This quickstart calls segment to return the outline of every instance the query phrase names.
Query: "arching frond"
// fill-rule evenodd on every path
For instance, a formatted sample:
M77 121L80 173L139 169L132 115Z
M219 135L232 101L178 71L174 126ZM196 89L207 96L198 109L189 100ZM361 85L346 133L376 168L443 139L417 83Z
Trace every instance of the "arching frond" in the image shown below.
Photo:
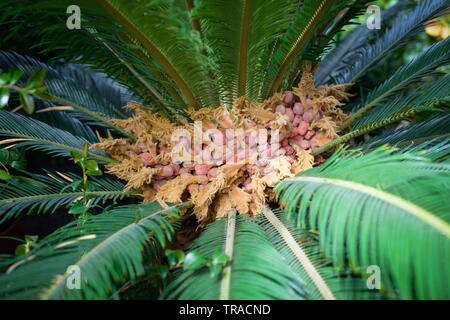
M134 191L124 192L124 184L118 181L107 178L90 178L90 189L84 193L79 190L74 190L68 186L72 183L54 173L49 174L53 177L28 173L29 179L25 182L17 179L0 181L0 223L21 213L32 211L39 214L48 212L52 213L57 209L70 203L84 196L88 197L93 205L108 200L113 200L136 195ZM65 173L65 176L74 181L80 180L82 178L72 173Z
M403 45L407 40L424 29L428 21L444 13L448 6L447 0L437 0L435 1L421 1L419 5L412 12L399 15L392 24L390 28L384 31L383 35L352 52L352 55L347 58L348 63L344 68L340 69L333 80L334 84L355 82L372 67L389 53Z
M122 99L114 101L107 101L107 96L98 94L89 91L87 81L79 82L80 79L68 77L61 68L58 70L27 56L23 56L13 52L0 51L0 68L5 70L13 68L24 71L24 76L18 81L24 85L24 81L39 67L46 69L46 78L44 82L48 92L54 97L55 103L72 106L78 111L79 118L86 119L101 125L113 128L126 136L127 132L120 128L115 126L109 120L113 118L125 118L126 116L120 109L124 106L117 103L121 103ZM101 79L97 74L98 87L103 81L103 87L108 83L106 79ZM93 82L92 73L85 72L83 76L88 77L91 75L91 83ZM72 74L76 72L72 71Z
M70 151L75 150L82 152L84 143L88 141L83 138L60 129L54 128L42 122L4 110L0 110L0 136L10 137L16 139L20 139L13 142L17 142L16 147L24 146L29 149L35 149L44 150L51 154L66 157L70 157ZM116 160L107 157L105 153L100 151L93 151L89 153L91 157L104 162L113 162Z
M295 17L295 21L288 29L286 33L281 40L281 44L274 54L270 69L268 73L269 79L267 86L268 90L264 93L266 98L278 90L282 80L291 63L300 51L306 49L308 44L314 36L315 31L325 22L329 20L330 13L334 13L337 6L342 7L342 1L334 1L322 0L320 1L310 0L303 1L300 9Z
M411 83L420 81L424 77L431 74L435 69L450 62L450 38L436 43L427 50L406 65L400 68L388 79L368 94L360 105L355 108L356 112L340 126L344 128L358 120L361 117L376 106L382 104L385 99L402 90Z
M122 206L99 215L87 217L84 223L78 226L76 221L59 229L38 243L37 247L25 255L14 258L8 261L9 266L5 273L0 275L0 296L4 299L79 299L83 298L108 299L118 282L143 274L144 268L142 261L144 246L148 246L151 250L156 251L171 239L173 230L171 225L163 216L175 214L180 206L164 209L155 203ZM80 289L70 289L67 284L72 281L69 277L73 271L67 270L70 265L73 269L78 268L81 279L80 284Z
M200 22L202 33L209 48L209 55L216 65L215 74L221 94L221 101L230 106L234 100L243 95L247 95L250 99L257 99L264 80L260 75L266 72L268 62L277 41L285 31L288 26L297 5L294 1L284 0L275 2L258 0L214 1L207 0L197 2L198 6L193 8L193 18Z
M448 295L449 280L446 263L450 252L450 206L448 186L450 182L450 166L445 163L433 163L426 158L421 158L418 154L402 153L391 154L393 150L381 148L362 156L357 150L346 153L342 150L336 153L324 165L303 172L298 176L281 182L276 188L276 192L292 217L304 228L316 230L320 233L320 242L326 256L332 258L334 267L345 269L347 265L357 272L363 272L368 266L375 265L380 268L383 288L390 296L403 298L438 299L446 299Z
M426 83L419 87L408 95L404 97L399 96L386 103L379 106L355 123L352 127L353 130L357 130L362 127L370 125L377 121L383 120L398 114L414 110L420 111L421 110L432 109L431 107L434 102L449 101L450 99L450 75L448 74L432 84Z
M226 252L232 252L231 263L225 266L224 274L211 277L208 268L204 267L194 270L186 270L170 283L160 298L167 299L292 299L306 299L306 294L303 282L290 268L283 258L272 245L265 233L263 228L247 217L240 215L236 217L231 214L227 218L211 223L199 238L195 240L190 249L196 251L203 256L212 258L214 252L218 248ZM235 227L231 221L226 220L235 219Z
M410 145L416 145L423 141L428 140L442 136L449 136L450 120L450 115L437 116L422 122L404 127L396 130L389 130L380 135L376 136L357 146L357 148L361 148L364 150L374 149L383 145L388 144L395 146L404 147Z
M298 227L287 218L287 213L281 210L277 210L273 213L269 208L265 208L260 215L257 216L257 222L264 228L267 235L274 246L282 256L288 263L291 269L304 279L305 289L308 293L309 298L316 299L376 299L382 297L379 291L375 290L370 290L362 280L357 276L347 271L343 273L337 271L330 265L330 261L324 257L320 250L319 243L314 235L305 230Z
M324 58L320 63L318 71L314 77L317 86L325 84L338 75L340 70L346 67L355 58L352 54L361 46L370 41L373 41L374 35L380 30L369 29L365 24L357 27L344 37ZM395 16L399 15L400 11L405 9L407 1L401 1L391 7L382 11L380 19L383 27L390 23ZM358 1L355 2L356 10L359 9ZM363 4L364 10L366 10L366 4Z

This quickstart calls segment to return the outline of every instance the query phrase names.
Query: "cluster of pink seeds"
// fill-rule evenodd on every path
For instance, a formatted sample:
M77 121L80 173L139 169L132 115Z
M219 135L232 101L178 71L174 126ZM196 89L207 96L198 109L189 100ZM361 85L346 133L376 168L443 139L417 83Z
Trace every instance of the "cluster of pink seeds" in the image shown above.
M190 160L174 164L158 164L154 162L151 154L147 152L141 154L141 158L148 167L161 168L160 174L153 176L153 186L157 191L168 181L185 173L199 176L204 186L216 177L220 166L225 164L236 163L246 160L246 164L241 168L247 178L242 185L243 190L251 193L251 177L255 172L255 167L259 167L259 171L263 176L272 173L272 168L268 164L269 160L285 155L292 165L296 160L295 145L305 150L318 148L318 143L314 138L316 131L310 129L311 122L321 120L321 112L314 113L311 100L307 97L305 105L300 102L300 98L289 91L285 91L283 102L275 107L274 111L286 116L290 119L286 129L287 134L277 131L276 135L271 131L247 118L248 125L252 128L238 135L233 129L218 129L209 136L209 140L196 145L187 138L183 136L178 137L175 147L181 147L189 156Z

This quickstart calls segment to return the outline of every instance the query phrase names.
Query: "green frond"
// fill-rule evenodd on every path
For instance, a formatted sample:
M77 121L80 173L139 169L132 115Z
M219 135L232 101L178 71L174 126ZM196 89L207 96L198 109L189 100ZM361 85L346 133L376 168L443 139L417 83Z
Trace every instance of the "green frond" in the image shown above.
M90 190L84 192L67 187L72 183L66 180L55 173L49 173L52 177L43 175L28 173L27 175L31 178L24 181L17 179L0 181L0 223L21 213L33 212L37 214L48 213L52 213L58 208L67 205L84 196L88 197L93 205L108 200L114 200L136 195L137 193L133 191L123 192L124 184L118 181L107 178L100 178L90 177ZM63 173L75 182L82 178L72 173Z
M335 267L344 270L348 266L356 272L362 273L371 265L380 266L382 281L382 290L392 297L428 299L448 299L449 278L446 265L450 252L450 205L448 187L450 180L450 166L444 163L434 163L416 153L398 153L392 154L393 150L382 148L363 155L357 151L345 152L341 150L337 152L323 165L304 172L300 175L282 182L275 189L280 198L280 202L286 206L291 218L296 219L298 225L304 228L316 230L320 233L320 243L325 255L331 258Z
M271 68L268 74L271 81L267 82L268 90L265 96L269 96L277 91L291 63L300 51L305 49L310 41L314 36L316 30L322 25L319 23L328 20L327 15L333 10L336 5L333 1L325 0L318 1L312 0L305 0L295 18L295 22L289 27L286 33L281 40L281 44L276 51L273 58ZM343 2L338 1L339 5Z
M190 31L190 26L188 22L186 11L182 12L173 7L167 10L167 6L156 3L136 3L134 7L129 6L129 2L120 0L98 0L97 2L106 12L141 44L161 65L175 82L191 107L198 107L202 105L213 105L219 103L207 90L212 84L205 68L206 60L200 61L201 56L193 40L184 34Z
M143 256L143 250L145 246L154 251L158 251L162 247L172 238L173 228L164 216L173 215L178 212L180 205L163 210L157 203L150 203L118 207L110 211L95 216L87 217L84 223L78 226L76 221L59 229L38 243L37 247L25 255L14 258L8 261L9 266L5 273L0 275L0 296L5 299L108 299L114 291L116 284L130 278L132 279L144 273ZM70 274L67 270L69 266L79 268L81 278L80 289L70 289L67 285L70 281Z
M430 75L435 69L450 62L450 39L446 39L435 44L416 58L411 61L406 65L400 68L388 79L368 94L360 105L355 108L357 111L339 127L342 129L355 122L365 114L376 106L382 104L387 98L400 91L412 83L420 81L424 77Z
M36 112L31 116L37 120L45 123L51 126L68 132L74 135L80 136L86 139L90 143L94 143L98 141L98 138L92 129L89 124L81 121L77 118L73 117L68 113L64 111L59 111L55 110L53 111L49 111L37 113ZM36 100L35 102L36 110L52 107L55 106L51 103L46 101Z
M334 48L334 49L327 53L320 63L318 71L314 76L316 86L323 85L330 82L334 78L339 75L340 70L344 69L348 64L353 62L355 58L353 54L357 49L369 41L373 41L374 35L377 34L378 30L369 29L366 25L360 25L353 30L342 39ZM393 6L381 12L381 21L384 27L397 16L405 9L407 2L405 1L401 1ZM354 5L348 9L342 18L345 22L345 16L348 15L352 16L359 11L361 5L365 11L367 8L367 4L361 4L357 0ZM339 26L339 21L332 27L334 28Z
M17 114L0 109L0 136L23 140L16 141L15 147L25 147L29 149L37 149L46 151L50 154L66 157L71 157L70 150L76 150L82 153L84 143L89 141L82 137L76 136L66 131L52 127L42 122ZM108 157L105 152L95 150L90 152L89 156L103 162L116 162L116 160Z
M116 130L126 136L131 136L129 133L111 123L109 120L113 118L124 118L127 116L120 110L123 106L118 106L117 103L124 100L121 99L114 102L106 101L107 96L98 95L90 91L86 86L86 81L81 82L64 74L64 69L57 70L32 58L20 55L14 52L0 51L0 68L7 70L12 68L24 71L24 75L19 82L23 86L25 81L37 68L42 67L46 72L46 78L44 81L48 93L53 96L56 104L74 107L78 112L78 118L87 120ZM90 74L86 72L84 76L88 78ZM96 79L101 83L103 79ZM103 80L104 84L108 82ZM76 72L72 71L72 74Z
M450 74L447 74L439 80L431 83L425 83L414 90L408 95L404 97L400 96L392 99L384 104L381 104L376 108L358 121L352 126L352 130L358 130L364 126L368 126L378 121L384 120L396 115L410 111L417 110L417 111L424 110L439 110L432 107L433 102L450 101Z
M372 42L367 42L360 47L353 51L351 57L347 57L350 62L343 68L339 70L339 74L333 79L334 83L351 83L356 81L378 62L385 57L391 52L403 45L407 40L424 29L429 20L435 18L444 13L448 6L447 0L437 0L435 1L421 1L413 12L403 13L396 18L391 27L385 30L383 34Z
M431 139L421 143L412 144L402 147L399 152L410 153L419 152L422 157L426 157L434 162L445 162L449 163L450 154L450 150L448 147L450 144L450 138L448 133L446 136L442 136Z
M297 227L291 220L287 219L287 213L282 210L277 210L273 212L268 208L265 208L260 215L256 217L257 222L264 228L267 235L277 250L288 263L291 269L298 274L304 280L305 288L308 293L309 298L316 299L376 299L382 297L378 290L369 290L359 276L347 272L337 272L330 264L330 260L325 258L321 252L320 247L315 235L311 234L307 230Z
M224 277L220 275L211 277L208 268L204 267L194 270L185 270L169 284L161 296L162 299L216 299L223 298L245 300L252 299L305 299L305 293L303 281L298 276L288 265L269 240L262 227L246 216L240 215L236 217L230 214L228 219L235 219L234 233L227 229L227 217L209 224L205 231L195 240L190 249L195 250L201 255L207 257L212 257L217 248L225 250L227 241L232 250L231 263L225 266L229 272L225 279L229 279L229 285L222 285ZM232 238L226 236L232 234Z
M444 137L449 135L450 121L450 116L449 114L438 117L437 116L419 123L410 125L400 129L394 130L389 130L380 135L376 136L357 146L359 148L366 150L374 149L383 145L388 144L399 147L404 147L410 145L417 145L418 143L436 138L440 136Z

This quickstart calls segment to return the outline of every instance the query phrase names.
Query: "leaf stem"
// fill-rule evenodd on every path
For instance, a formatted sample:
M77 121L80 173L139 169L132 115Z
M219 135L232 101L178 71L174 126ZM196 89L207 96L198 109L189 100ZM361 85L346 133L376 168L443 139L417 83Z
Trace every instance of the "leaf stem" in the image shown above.
M230 262L229 260L224 268L221 282L220 295L219 300L230 300L230 293L231 271L231 263L233 255L234 242L235 238L236 213L236 209L232 208L228 213L226 223L226 236L225 243L224 254L230 257Z

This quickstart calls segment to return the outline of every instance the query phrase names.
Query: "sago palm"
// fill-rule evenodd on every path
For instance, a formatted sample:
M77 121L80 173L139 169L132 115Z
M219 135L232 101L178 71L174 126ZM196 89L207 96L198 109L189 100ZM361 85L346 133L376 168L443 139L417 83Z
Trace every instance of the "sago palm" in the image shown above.
M448 10L448 0L413 2L403 1L383 12L381 30L358 26L337 42L339 33L365 11L371 1L345 0L179 0L1 1L1 25L10 37L19 36L58 58L47 64L4 48L0 51L1 85L0 135L1 143L0 221L4 222L24 213L45 214L65 206L76 219L38 242L29 236L15 256L0 255L0 297L6 299L102 299L122 297L123 284L156 288L159 299L449 299L450 225L449 102L449 38L439 41L400 68L385 70L375 86L368 88L361 85L371 71ZM178 128L194 134L194 121L201 121L204 129L244 129L244 141L239 153L219 157L228 163L172 162L170 150L184 144L184 139L171 139ZM45 171L32 174L16 162L20 150L36 150L50 156L74 160L82 169L78 172ZM256 146L264 129L279 129L280 148ZM203 140L192 152L204 162L218 159ZM67 21L75 4L80 10L80 28L68 29ZM215 146L240 144L234 137L211 135ZM249 146L270 159L253 163L244 149Z

